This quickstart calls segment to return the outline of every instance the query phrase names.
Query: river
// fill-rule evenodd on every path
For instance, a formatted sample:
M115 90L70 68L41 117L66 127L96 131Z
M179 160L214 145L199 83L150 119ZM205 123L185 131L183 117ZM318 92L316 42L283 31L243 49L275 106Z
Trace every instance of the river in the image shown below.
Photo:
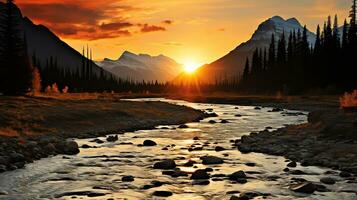
M273 108L254 109L255 107L230 105L194 103L182 101L162 99L137 99L133 101L163 101L216 113L218 117L208 118L196 123L188 123L188 128L178 128L178 126L159 126L153 130L141 130L120 135L118 142L98 144L89 139L76 140L80 145L87 144L96 148L81 149L80 155L72 156L56 156L40 160L27 165L26 168L0 174L0 191L5 191L9 195L0 195L0 199L18 200L29 199L87 199L161 199L152 195L156 191L169 191L174 194L166 199L186 199L190 200L213 199L221 200L230 198L233 194L239 196L239 192L256 192L264 195L256 198L277 199L356 199L356 194L348 192L357 188L357 184L347 183L337 175L338 171L326 168L316 167L303 167L298 164L297 169L304 171L308 175L292 175L283 171L288 161L281 157L267 155L255 153L242 154L232 145L232 141L250 133L264 130L269 126L272 130L283 127L289 124L299 124L307 122L307 113L303 112L297 115L291 114L299 111L268 112ZM244 184L233 183L226 179L222 178L211 179L209 185L193 185L189 177L173 177L161 174L163 170L152 169L154 163L164 159L174 159L181 171L191 173L198 169L212 168L211 176L218 174L229 174L241 170L245 171L248 177L248 182ZM330 192L316 192L310 196L293 192L288 188L294 178L301 178L318 183L321 177L325 177L326 172L338 182L333 185L325 185ZM206 155L215 156L225 159L223 164L206 166L201 164L200 157ZM147 139L155 141L158 146L148 147L137 146ZM144 189L145 185L150 185L152 181L159 181L165 184L159 187ZM133 176L135 180L131 182L122 182L122 176ZM192 167L181 166L189 160L198 162ZM187 151L190 146L203 147L203 150L195 151ZM225 151L215 152L215 146L224 147ZM230 123L219 123L225 119ZM210 119L218 123L211 123ZM193 140L196 136L200 140ZM104 141L106 138L98 138ZM162 150L165 146L168 150Z

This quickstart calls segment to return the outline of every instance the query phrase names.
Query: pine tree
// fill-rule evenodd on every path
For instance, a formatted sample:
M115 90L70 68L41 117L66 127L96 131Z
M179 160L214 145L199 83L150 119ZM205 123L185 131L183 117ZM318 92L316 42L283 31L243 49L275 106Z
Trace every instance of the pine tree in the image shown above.
M345 19L343 27L342 40L342 49L346 49L348 45L348 27L347 20Z
M1 25L0 38L2 38L1 47L2 51L1 55L0 74L0 78L1 82L0 89L4 94L13 95L21 95L27 93L31 89L32 73L32 69L30 60L28 54L27 43L25 35L20 29L20 17L17 6L13 2L13 0L7 0L5 6L5 11L0 14L1 21L0 22Z
M248 59L247 57L246 62L243 74L243 79L246 80L249 76L250 66L249 61L249 57Z

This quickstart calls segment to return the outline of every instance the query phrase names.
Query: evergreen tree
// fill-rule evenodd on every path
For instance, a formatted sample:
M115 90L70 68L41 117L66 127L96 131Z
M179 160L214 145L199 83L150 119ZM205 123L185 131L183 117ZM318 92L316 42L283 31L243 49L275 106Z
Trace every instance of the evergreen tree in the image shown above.
M2 39L1 46L2 54L1 52L0 77L0 89L4 94L13 95L21 95L27 93L31 89L32 75L32 69L28 54L26 37L24 37L24 33L21 32L20 27L20 17L17 6L13 2L13 0L7 0L5 6L5 11L0 14L1 21L0 34Z
M246 80L249 76L250 69L249 58L248 59L247 57L246 62L243 74L243 79Z

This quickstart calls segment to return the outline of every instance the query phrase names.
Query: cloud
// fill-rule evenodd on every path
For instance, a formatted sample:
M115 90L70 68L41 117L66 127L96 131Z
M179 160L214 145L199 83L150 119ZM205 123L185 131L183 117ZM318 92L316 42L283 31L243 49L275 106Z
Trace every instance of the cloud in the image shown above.
M141 32L145 33L152 32L162 31L166 31L166 28L162 26L152 25L147 24L143 24L141 30Z
M133 22L132 15L136 12L146 10L144 9L127 5L121 0L112 1L108 0L95 1L79 0L17 0L18 3L24 15L27 16L36 23L43 24L60 36L67 39L72 39L95 40L130 36L136 33L143 33L159 31L166 31L165 25L166 26L172 24L172 20L165 20L162 22L165 26L153 25L146 23Z

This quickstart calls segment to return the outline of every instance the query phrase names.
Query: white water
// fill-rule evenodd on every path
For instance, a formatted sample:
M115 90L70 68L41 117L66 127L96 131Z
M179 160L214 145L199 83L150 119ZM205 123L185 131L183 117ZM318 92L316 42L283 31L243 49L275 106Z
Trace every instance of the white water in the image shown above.
M198 123L190 123L188 129L177 129L176 126L160 126L156 129L132 132L120 136L118 142L99 144L88 142L92 139L76 140L80 145L85 144L98 147L91 149L82 149L79 155L66 157L57 156L40 160L28 165L23 169L0 174L0 191L6 191L8 195L0 195L0 199L52 199L57 195L67 192L82 191L92 191L106 193L106 195L92 198L85 196L64 196L60 199L110 199L159 199L152 196L153 192L158 190L171 191L174 195L166 199L220 199L228 199L232 196L226 192L235 191L245 192L252 191L271 194L267 199L349 199L356 199L356 194L342 191L347 190L356 190L356 184L349 184L337 176L329 175L338 180L335 185L326 187L332 191L322 193L316 192L312 195L304 195L291 192L288 188L291 178L295 177L317 182L324 176L324 172L333 170L316 167L303 167L299 166L296 168L313 175L292 175L282 172L287 163L284 158L280 157L254 153L242 154L230 143L230 139L237 139L252 132L263 130L267 127L280 128L287 124L298 124L306 122L306 115L292 116L285 116L280 112L268 112L272 108L265 108L258 110L248 106L238 106L214 104L203 104L161 99L138 99L134 101L149 101L158 100L205 110L209 108L219 115L219 117L206 119ZM175 159L177 164L181 165L191 160L201 163L199 158L205 155L211 155L220 157L225 159L225 163L220 165L207 166L196 164L197 168L178 166L182 171L189 172L210 167L215 170L209 174L229 174L239 170L260 172L261 174L249 175L248 184L233 184L229 180L215 181L211 180L209 185L205 186L192 185L192 181L187 177L174 178L162 174L162 170L152 169L153 164L159 159ZM200 151L189 152L186 148L195 143L203 144L209 141L209 146ZM154 180L157 180L168 183L162 186L146 190L141 188ZM137 147L146 139L154 140L158 145L153 147ZM131 175L135 177L135 182L122 182L121 178L125 175ZM229 120L229 124L209 124L208 120L214 120L218 122L222 119ZM216 146L226 147L227 151L217 152L213 151ZM161 150L164 146L176 144L167 151ZM253 162L257 164L254 168L244 164ZM272 176L278 176L276 182L268 179ZM121 142L132 142L134 145L122 145ZM193 140L195 136L200 138L199 142ZM92 189L96 186L105 187L100 189ZM243 117L235 117L239 113ZM161 129L165 127L169 129Z

